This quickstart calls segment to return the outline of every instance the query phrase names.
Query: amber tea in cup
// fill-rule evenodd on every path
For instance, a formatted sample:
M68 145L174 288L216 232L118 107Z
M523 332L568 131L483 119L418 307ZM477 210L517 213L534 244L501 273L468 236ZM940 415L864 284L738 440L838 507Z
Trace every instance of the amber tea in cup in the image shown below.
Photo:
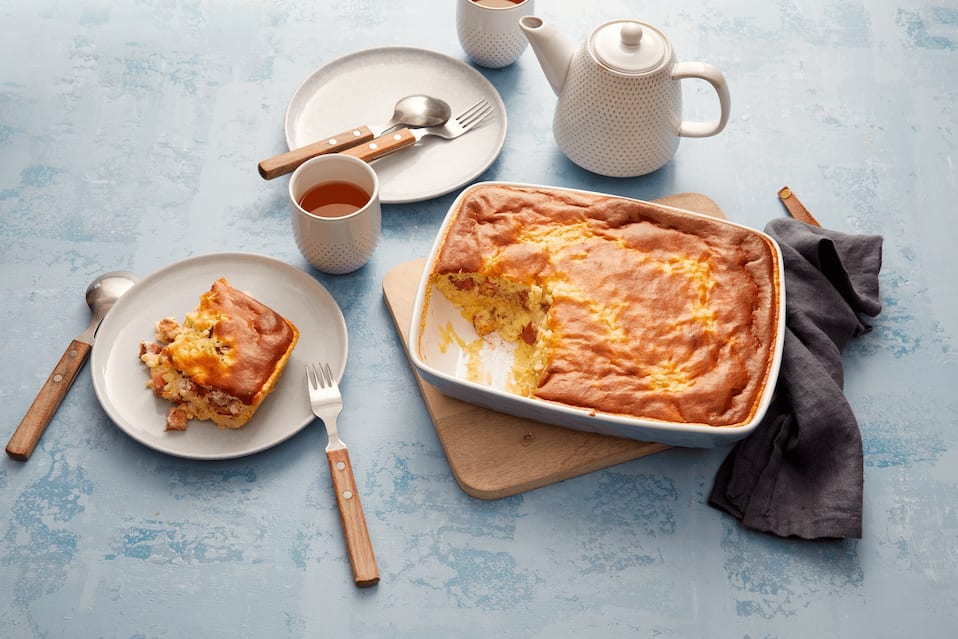
M295 241L301 253L314 267L326 273L335 274L349 273L365 265L373 254L381 232L381 211L378 176L369 164L357 158L341 154L329 154L315 157L301 164L292 174L289 184L289 198Z
M490 8L508 8L521 3L525 0L471 0L475 3Z
M310 213L318 217L331 218L344 217L352 214L364 207L370 201L370 194L355 184L343 181L331 181L318 184L308 189L299 201L299 206Z

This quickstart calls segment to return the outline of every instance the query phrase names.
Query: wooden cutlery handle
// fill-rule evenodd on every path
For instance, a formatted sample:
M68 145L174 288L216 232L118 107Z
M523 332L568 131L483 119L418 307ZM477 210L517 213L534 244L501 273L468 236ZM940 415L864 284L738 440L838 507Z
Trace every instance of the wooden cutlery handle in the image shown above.
M348 451L343 448L326 452L336 496L349 558L353 572L355 584L360 587L367 587L377 584L380 577L360 500Z
M814 226L822 226L815 217L808 211L790 188L787 185L778 191L778 195L781 201L791 216L798 220Z
M91 350L91 345L77 340L73 340L51 373L6 446L6 452L12 458L19 461L26 461L32 453L50 421L65 397Z
M370 162L405 147L415 144L416 138L408 128L403 128L375 139L369 142L363 143L341 152L341 154L353 156L365 161Z
M363 142L371 140L376 136L368 126L361 126L328 138L286 152L262 161L258 165L260 176L267 180L290 173L307 160L320 155L340 152Z

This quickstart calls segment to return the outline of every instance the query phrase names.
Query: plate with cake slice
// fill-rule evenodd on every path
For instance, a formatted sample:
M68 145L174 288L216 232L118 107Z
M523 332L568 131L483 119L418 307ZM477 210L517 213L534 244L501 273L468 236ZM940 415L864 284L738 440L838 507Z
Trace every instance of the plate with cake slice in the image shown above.
M422 378L447 395L494 410L565 427L643 441L690 447L713 447L744 438L758 425L770 402L778 375L784 336L784 277L780 249L773 239L762 232L724 220L655 203L587 191L548 186L490 182L469 186L452 203L428 258L415 300L409 334L409 356Z
M308 401L305 379L305 364L317 360L328 361L337 379L341 378L347 361L348 337L343 314L331 294L309 274L273 258L247 253L219 253L185 259L159 270L140 281L116 303L99 327L91 356L91 370L95 393L110 419L129 436L148 447L167 454L191 459L228 459L261 452L293 436L315 419Z

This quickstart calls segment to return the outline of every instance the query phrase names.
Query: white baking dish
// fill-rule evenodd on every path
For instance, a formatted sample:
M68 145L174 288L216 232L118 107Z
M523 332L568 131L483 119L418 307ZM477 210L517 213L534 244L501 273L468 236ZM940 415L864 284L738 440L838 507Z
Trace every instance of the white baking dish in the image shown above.
M475 368L476 352L464 353L462 345L478 338L474 328L430 281L446 232L466 194L478 184L463 191L451 206L427 259L414 303L409 334L409 353L414 366L422 377L443 394L497 411L569 428L637 440L689 447L712 447L728 444L743 438L753 431L764 416L771 400L780 366L784 328L784 278L780 249L773 239L754 229L745 229L768 239L776 258L777 270L775 285L778 308L772 357L758 407L749 421L739 426L727 427L643 419L617 414L609 414L519 395L504 390L503 380L512 364L512 346L493 336L487 336L480 357L482 369L489 383L472 382L465 369L468 361ZM713 217L650 203L679 215L715 222ZM581 190L501 182L491 184L588 193ZM450 339L449 334L455 334L460 340ZM723 224L744 227L722 220Z

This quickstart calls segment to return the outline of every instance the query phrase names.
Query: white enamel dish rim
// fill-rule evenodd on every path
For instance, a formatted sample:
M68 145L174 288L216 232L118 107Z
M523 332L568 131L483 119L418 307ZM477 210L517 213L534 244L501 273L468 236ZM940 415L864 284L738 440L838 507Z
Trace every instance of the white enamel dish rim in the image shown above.
M212 460L236 458L260 452L289 439L314 420L308 400L304 364L317 360L328 360L338 380L346 369L348 334L341 309L328 291L309 274L291 265L269 257L248 253L216 253L187 258L162 268L145 277L120 298L100 324L91 353L91 373L95 393L106 414L117 427L138 442L157 451L182 458ZM180 321L197 306L200 297L218 277L225 277L235 288L247 292L291 321L299 329L299 340L274 391L264 401L252 419L239 430L220 429L208 421L191 421L186 432L164 432L169 402L154 396L147 386L149 371L137 356L140 341L153 341L155 321L170 315Z
M773 238L758 230L727 220L652 202L647 203L685 215L715 221L744 229L768 240L777 259L779 313L774 347L767 380L754 415L746 424L733 427L719 427L702 424L658 421L615 414L597 412L515 394L459 377L430 363L420 350L424 330L428 332L424 315L428 308L429 277L439 253L445 234L461 201L472 189L487 185L501 185L609 196L640 201L632 198L582 189L523 183L494 181L477 183L463 190L450 207L426 260L415 298L409 330L409 355L415 368L425 380L446 395L501 412L575 429L646 441L682 446L706 448L728 444L746 437L764 417L773 396L780 367L785 327L785 311L784 270L780 248Z

